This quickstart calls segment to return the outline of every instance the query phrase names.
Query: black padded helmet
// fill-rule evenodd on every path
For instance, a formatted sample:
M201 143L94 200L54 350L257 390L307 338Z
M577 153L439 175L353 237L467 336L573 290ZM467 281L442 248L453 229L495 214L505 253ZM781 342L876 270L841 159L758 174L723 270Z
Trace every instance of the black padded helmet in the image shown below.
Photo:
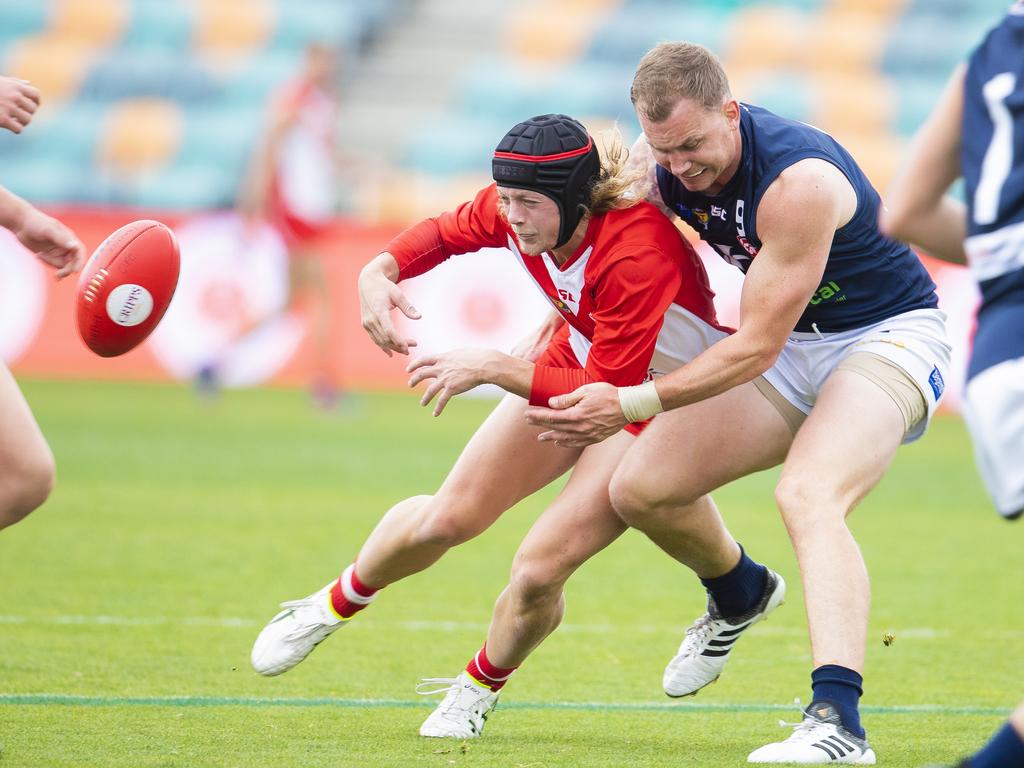
M562 216L556 248L561 247L570 239L590 201L590 191L600 172L600 158L592 138L578 121L565 115L549 114L531 118L514 126L497 145L492 162L492 178L501 186L530 190L543 194L556 202Z

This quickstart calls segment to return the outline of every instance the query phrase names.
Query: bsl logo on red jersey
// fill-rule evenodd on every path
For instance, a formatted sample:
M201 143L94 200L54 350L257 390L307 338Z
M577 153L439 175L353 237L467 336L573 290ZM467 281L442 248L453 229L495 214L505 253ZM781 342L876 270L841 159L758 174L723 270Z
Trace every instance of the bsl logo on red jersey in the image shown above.
M570 313L574 315L577 314L578 300L573 297L572 293L565 289L557 288L558 298L552 298L552 302L560 311Z

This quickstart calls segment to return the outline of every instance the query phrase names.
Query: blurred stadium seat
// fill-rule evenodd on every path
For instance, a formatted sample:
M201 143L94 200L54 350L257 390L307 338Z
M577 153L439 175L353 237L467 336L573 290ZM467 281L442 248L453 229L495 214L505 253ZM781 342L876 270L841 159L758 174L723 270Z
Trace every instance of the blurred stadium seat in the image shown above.
M5 2L0 4L0 40L5 46L16 40L41 32L47 24L47 9L43 3Z
M109 169L116 175L130 176L166 167L180 146L183 130L183 115L175 102L153 97L143 97L135 99L120 101L109 110L102 128L102 139L98 147L98 159L101 166Z
M727 25L722 13L715 4L702 4L687 2L671 4L654 0L634 0L625 3L616 11L608 15L604 23L598 27L587 51L586 60L618 65L628 71L628 82L640 58L648 49L659 42L669 40L687 40L704 45L719 52L727 35Z
M81 0L52 0L48 3L42 3L48 8L48 24L43 34L64 40L73 40L97 47L109 45L122 34L130 14L130 5L122 0L94 0L90 2L81 2Z
M183 4L169 0L0 0L0 72L26 78L42 89L44 106L31 129L20 136L0 135L0 154L5 166L3 184L34 202L115 204L143 208L203 209L233 205L248 154L261 131L268 93L296 70L304 47L314 40L340 46L349 60L356 59L393 16L404 0L203 0Z
M469 65L457 84L451 106L442 116L420 125L402 157L410 169L437 177L471 171L475 161L482 181L486 180L486 151L506 126L529 115L551 111L566 112L592 123L614 118L629 132L637 130L627 93L639 57L659 41L684 39L703 44L721 55L737 96L790 117L810 121L858 148L859 157L877 184L885 185L899 157L900 147L931 108L948 75L983 31L1005 11L1005 0L777 0L769 3L734 0L624 0L590 3L589 42L573 39L555 54L550 41L509 43L503 55ZM519 37L542 24L545 12L553 29L579 9L577 0L565 0L529 8L513 27ZM427 153L428 147L445 147L444 152Z
M497 137L516 121L545 111L567 112L598 128L617 121L628 140L638 131L627 93L638 58L660 40L686 39L706 45L722 57L738 97L819 126L864 153L860 158L878 184L885 184L903 143L930 109L951 69L1004 10L1007 0L530 0L502 13L482 10L476 0L202 0L186 3L163 0L0 0L0 52L5 73L29 78L44 91L44 106L31 130L20 136L0 135L3 183L34 201L104 203L195 209L231 205L262 123L268 93L293 73L303 46L315 40L337 43L344 52L347 83L360 98L379 102L350 149L393 170L363 173L361 178L404 178L418 189L462 190L468 177L486 182L489 154ZM413 105L397 104L409 98L391 92L432 50L443 63L460 62ZM461 16L476 15L487 40L440 34ZM383 202L380 189L358 196L381 201L379 214L391 216L402 207ZM134 109L155 99L167 107L145 116ZM361 103L347 103L343 115L357 118ZM149 158L127 173L124 158ZM376 69L370 64L390 57L393 65Z
M193 18L192 43L198 53L249 52L262 51L273 32L277 11L270 0L205 0L196 6L197 12Z
M138 49L155 53L187 50L193 26L195 22L193 18L194 5L179 3L169 3L164 0L134 0L129 24L121 39L121 46L128 49Z

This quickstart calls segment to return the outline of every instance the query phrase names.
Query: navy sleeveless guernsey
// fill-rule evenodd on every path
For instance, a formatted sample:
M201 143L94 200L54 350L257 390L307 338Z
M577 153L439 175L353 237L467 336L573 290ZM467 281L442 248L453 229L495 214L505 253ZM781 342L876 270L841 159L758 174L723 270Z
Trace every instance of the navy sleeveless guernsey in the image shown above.
M796 324L795 331L839 332L867 326L908 311L937 306L935 286L921 262L909 247L882 235L878 225L880 197L848 152L829 135L805 123L784 119L760 107L741 103L742 158L736 173L717 196L688 191L669 171L658 165L656 172L662 200L728 261L746 272L761 246L756 227L757 207L766 189L784 169L805 158L822 158L841 170L854 188L858 202L855 214L848 223L836 231L819 288Z
M966 249L972 273L978 281L982 298L967 379L998 363L1024 357L1024 3L1018 2L970 56L965 81L961 149L961 161L968 215Z

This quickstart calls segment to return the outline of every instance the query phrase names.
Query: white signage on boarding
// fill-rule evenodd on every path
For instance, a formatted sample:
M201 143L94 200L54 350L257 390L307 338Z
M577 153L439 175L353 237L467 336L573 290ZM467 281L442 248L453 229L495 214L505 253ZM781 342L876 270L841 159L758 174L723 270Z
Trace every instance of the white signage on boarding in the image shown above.
M213 367L220 382L228 386L246 386L271 379L294 354L305 332L303 323L281 313L287 296L287 253L281 237L267 224L249 226L235 213L215 213L185 221L175 229L181 253L181 272L173 301L149 343L154 356L177 378L192 378L204 367Z

